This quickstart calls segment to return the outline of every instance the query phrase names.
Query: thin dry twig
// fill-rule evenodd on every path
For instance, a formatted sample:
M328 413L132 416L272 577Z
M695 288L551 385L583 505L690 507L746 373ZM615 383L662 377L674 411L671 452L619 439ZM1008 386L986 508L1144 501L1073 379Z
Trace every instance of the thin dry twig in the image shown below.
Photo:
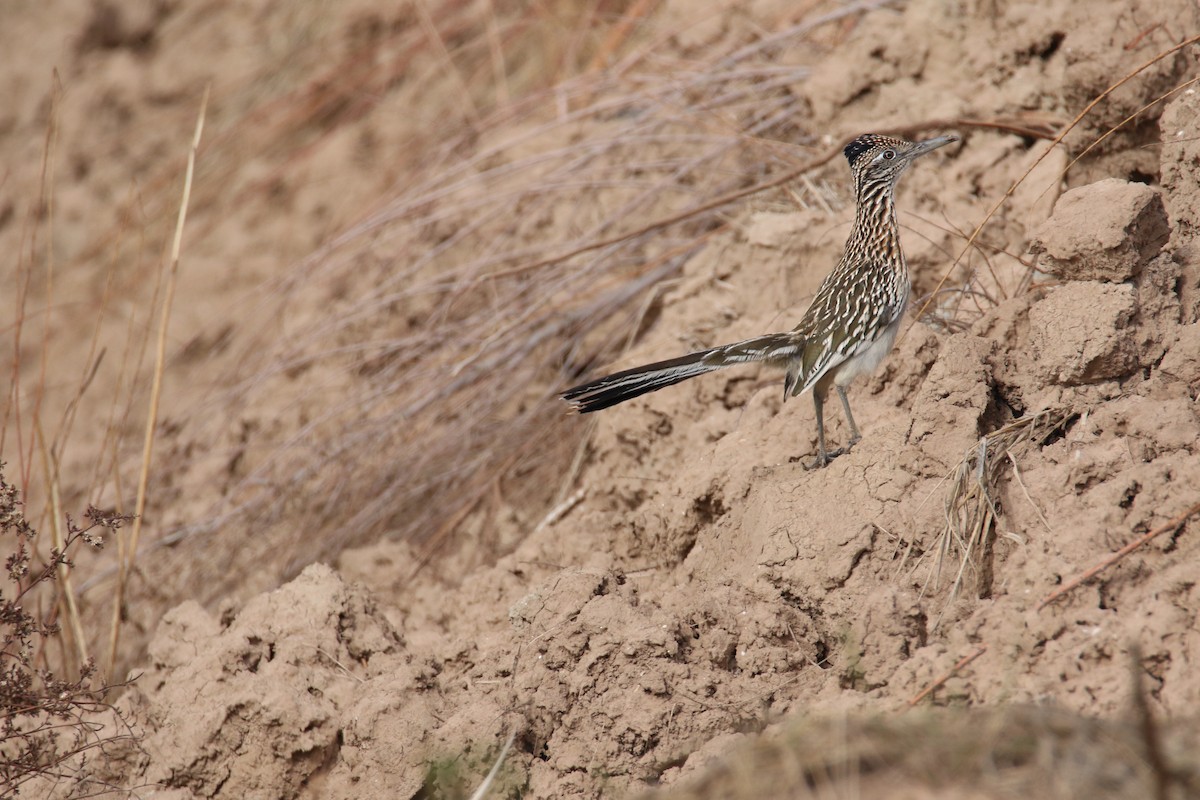
M157 343L157 353L146 420L140 473L132 527L126 557L119 566L118 580L114 598L105 675L111 674L116 658L127 578L136 558L146 500L162 383L162 377L166 361L166 342L181 254L183 230L185 225L195 169L195 161L203 130L211 85L206 85L201 101L196 125L188 153L184 182L168 268L167 287L161 311Z
M482 800L487 794L495 780L515 740L517 730L514 726L488 774L476 790L471 796L470 800Z
M44 259L46 282L42 322L42 338L38 380L35 386L30 410L34 420L39 419L44 395L51 326L48 318L53 307L54 282L54 267L53 226L55 218L54 172L60 123L61 81L56 67L52 72L52 87L40 163L39 194L35 212L30 215L32 222L29 236L28 261L23 248L17 263L16 290L12 293L15 305L12 324L13 344L9 386L3 414L0 418L0 452L8 452L5 447L11 418L14 424L18 462L17 471L21 485L28 488L32 472L35 440L31 435L27 448L24 440L21 357L22 353L22 337L29 319L27 307L33 275L33 262L39 258L39 238L43 210L47 231Z
M534 530L535 533L556 522L582 501L586 494L586 490L581 488L550 510L537 525Z
M314 646L314 650L319 654L323 656L335 665L348 676L361 684L367 681L363 678L355 674L345 665L342 662L319 646Z
M913 707L939 688L955 675L969 664L984 654L989 647L985 644L981 644L975 651L956 662L950 670L935 680L907 702L908 707Z
M1156 537L1164 533L1175 531L1185 524L1191 517L1200 514L1200 503L1196 503L1166 523L1139 537L1105 558L1091 568L1071 579L1044 597L1035 608L1039 611L1118 562Z
M616 24L611 27L593 56L587 68L589 72L597 70L609 64L613 56L646 18L652 14L661 0L636 0L622 13Z
M465 116L474 124L479 124L480 114L471 95L469 85L450 52L445 40L431 14L426 0L416 0L413 4L421 27L428 39L429 43L440 57L448 74L452 76L459 90L460 102Z
M56 217L56 208L54 187L57 162L56 155L60 123L61 86L55 69L55 80L51 95L51 108L42 167L43 191L45 195L47 232L45 254L45 279L46 283L42 327L42 339L39 351L39 370L33 407L34 424L39 427L43 401L45 396L51 350L51 333L54 327L50 322L55 301L56 274L55 269L54 225ZM30 440L28 469L32 470L32 454L35 442L39 437L35 435Z
M51 527L53 547L59 552L66 552L67 540L62 525L65 515L61 505L58 463L52 448L47 445L40 421L35 419L35 436L38 443L46 483L49 488L50 514L49 522ZM59 563L57 568L60 587L60 601L65 607L63 615L67 618L74 642L79 666L89 663L89 655L70 568L66 563Z
M1200 76L1187 81L1156 97L1127 116L1081 150L1067 165L1066 170L1070 170L1075 164L1112 135L1155 105L1162 102L1173 95L1200 82Z
M844 136L833 146L780 175L746 188L733 191L688 208L678 213L658 219L631 231L589 243L563 253L495 273L493 277L508 277L534 271L583 254L641 237L677 223L688 220L746 198L784 185L800 178L834 159L857 134ZM1008 129L1004 124L970 119L933 119L915 124L883 129L879 132L907 135L926 130L964 125ZM966 248L971 247L980 230L976 230Z
M1034 510L1038 517L1049 534L1053 537L1055 533L1040 508L1032 498L1029 491L1024 482L1017 461L1010 450L1006 454L1011 465L1014 477L1022 491L1027 501Z

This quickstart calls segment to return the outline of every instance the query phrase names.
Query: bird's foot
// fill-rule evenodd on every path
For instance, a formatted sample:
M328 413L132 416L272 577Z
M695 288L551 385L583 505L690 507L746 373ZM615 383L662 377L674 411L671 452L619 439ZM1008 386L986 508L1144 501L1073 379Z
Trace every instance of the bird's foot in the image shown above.
M826 466L833 460L839 456L849 452L850 446L836 450L819 452L813 460L803 466L807 470L814 470L822 468Z

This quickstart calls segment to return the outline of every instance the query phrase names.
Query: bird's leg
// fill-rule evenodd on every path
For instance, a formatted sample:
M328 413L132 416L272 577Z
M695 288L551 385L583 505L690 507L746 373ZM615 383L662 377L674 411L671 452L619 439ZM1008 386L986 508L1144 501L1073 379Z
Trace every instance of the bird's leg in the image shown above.
M851 437L847 446L830 451L826 449L823 414L823 404L826 397L829 383L814 386L813 393L814 404L816 415L818 438L818 452L816 457L811 463L807 465L807 469L817 469L825 466L835 458L849 451L852 446L862 439L852 415L845 388L835 385L843 406L851 431Z
M827 465L838 453L830 454L826 452L823 418L823 393L815 389L812 394L814 402L818 437L818 453L816 457L806 468L811 470L821 468Z
M836 389L841 400L851 431L851 437L845 451L848 451L861 440L861 436L853 417L845 388L839 385Z

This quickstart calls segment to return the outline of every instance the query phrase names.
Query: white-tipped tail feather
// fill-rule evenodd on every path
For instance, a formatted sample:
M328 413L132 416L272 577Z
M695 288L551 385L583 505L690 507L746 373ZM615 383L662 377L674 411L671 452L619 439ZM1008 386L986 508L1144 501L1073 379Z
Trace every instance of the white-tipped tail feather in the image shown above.
M566 390L562 395L577 413L586 413L603 409L636 397L718 369L755 361L783 362L795 356L802 345L793 334L779 333L764 336L618 372Z

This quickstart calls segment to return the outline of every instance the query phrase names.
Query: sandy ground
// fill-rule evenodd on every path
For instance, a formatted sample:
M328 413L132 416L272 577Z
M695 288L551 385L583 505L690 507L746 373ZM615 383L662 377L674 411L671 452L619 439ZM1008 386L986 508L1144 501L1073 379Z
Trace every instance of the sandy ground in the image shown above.
M119 703L145 734L142 744L91 762L90 776L147 797L468 797L511 739L491 797L602 797L656 790L681 796L1148 797L1160 755L1182 775L1164 798L1198 780L1190 731L1200 694L1196 519L1183 520L1106 572L1046 606L1041 599L1101 558L1200 503L1200 93L1195 46L1158 60L1095 106L1056 148L1046 142L1114 82L1200 29L1193 2L934 2L835 4L672 2L603 4L586 37L573 3L536 13L490 4L19 3L4 16L0 240L12 286L30 276L18 372L24 417L9 417L2 459L26 479L32 507L44 501L29 409L50 421L64 506L133 506L160 288L155 282L173 233L186 150L206 84L212 87L171 324L152 480L137 568L125 593L115 674L140 676ZM853 213L839 141L865 130L960 134L964 141L922 161L903 179L898 201L917 302L890 360L851 390L862 443L817 473L802 469L816 446L811 402L782 402L778 374L753 367L710 375L586 419L566 417L553 393L580 378L792 325L838 255ZM93 652L104 658L117 547L76 573ZM792 182L708 209L699 206L809 164ZM1163 752L1146 745L1146 719L1162 726ZM840 412L830 409L830 439L849 436ZM1000 204L972 248L965 239ZM623 30L621 12L647 15Z

